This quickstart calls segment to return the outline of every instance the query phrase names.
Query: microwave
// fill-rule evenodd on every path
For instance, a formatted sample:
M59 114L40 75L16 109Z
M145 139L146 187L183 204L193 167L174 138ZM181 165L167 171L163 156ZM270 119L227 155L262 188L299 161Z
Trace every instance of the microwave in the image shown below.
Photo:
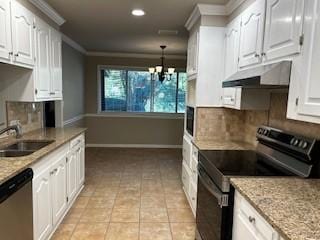
M187 106L186 113L186 129L188 133L192 136L193 136L194 132L194 108L189 106Z

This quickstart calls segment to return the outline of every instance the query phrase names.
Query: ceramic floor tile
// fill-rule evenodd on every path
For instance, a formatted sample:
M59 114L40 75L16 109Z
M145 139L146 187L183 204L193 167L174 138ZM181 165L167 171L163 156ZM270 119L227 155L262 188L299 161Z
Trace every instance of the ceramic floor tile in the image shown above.
M114 208L116 209L120 208L124 209L128 209L139 208L140 206L140 196L118 196L115 200Z
M140 240L172 240L172 238L169 224L167 223L140 223Z
M139 224L137 223L110 223L106 236L105 240L138 240L139 238Z
M85 223L81 223L76 226L76 227L71 238L71 240L103 240L105 239L106 231L107 233L108 224L97 223L91 224Z
M171 223L187 223L191 222L191 223L195 222L194 216L193 215L191 209L185 208L172 209L168 208L167 210L168 210L169 219Z
M51 239L54 240L69 240L71 237L76 226L76 224L61 224L56 231Z
M195 238L195 231L196 227L195 223L171 223L171 229L173 240L194 240Z
M78 223L85 209L83 208L71 208L63 220L63 223L66 224L74 224Z
M189 208L189 204L185 195L183 194L185 193L180 193L182 194L176 194L166 195L166 203L168 208Z
M131 209L124 209L118 208L120 209L113 209L112 213L111 222L123 223L128 222L134 223L139 222L139 208Z
M87 205L90 199L90 197L85 197L79 196L76 200L72 207L73 208L85 208Z
M92 209L88 208L87 210L86 208L82 215L79 222L82 223L97 223L101 222L102 223L106 223L110 221L112 211L111 207L109 210L109 208L105 209L93 208Z
M99 197L91 197L88 203L86 208L113 208L115 200L111 198Z
M169 220L166 208L142 208L140 211L140 222L153 223L155 222L160 223L164 223L169 222Z
M165 199L164 197L157 195L151 195L149 196L142 196L141 199L141 208L166 208L166 204Z

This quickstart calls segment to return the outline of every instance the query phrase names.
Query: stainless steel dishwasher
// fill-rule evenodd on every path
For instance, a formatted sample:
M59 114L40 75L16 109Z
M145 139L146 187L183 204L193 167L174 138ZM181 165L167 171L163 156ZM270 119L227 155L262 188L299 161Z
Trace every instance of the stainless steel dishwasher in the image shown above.
M9 240L33 240L33 216L32 193L32 183L33 173L32 169L27 169L0 185L0 239Z

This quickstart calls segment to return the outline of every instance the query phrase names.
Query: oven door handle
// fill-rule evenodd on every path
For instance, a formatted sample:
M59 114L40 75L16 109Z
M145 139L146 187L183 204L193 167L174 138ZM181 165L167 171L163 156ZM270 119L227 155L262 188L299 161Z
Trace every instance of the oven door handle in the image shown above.
M218 203L221 208L223 207L227 207L228 205L228 194L223 194L218 188L204 171L203 171L200 166L198 170L198 175L199 179L204 186L218 201Z

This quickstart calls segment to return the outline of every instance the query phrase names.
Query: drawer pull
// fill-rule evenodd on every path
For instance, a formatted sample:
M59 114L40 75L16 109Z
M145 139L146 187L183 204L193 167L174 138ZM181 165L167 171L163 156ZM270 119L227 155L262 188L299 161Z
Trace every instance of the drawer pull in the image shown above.
M254 217L249 216L249 222L254 224L256 220L255 219Z

